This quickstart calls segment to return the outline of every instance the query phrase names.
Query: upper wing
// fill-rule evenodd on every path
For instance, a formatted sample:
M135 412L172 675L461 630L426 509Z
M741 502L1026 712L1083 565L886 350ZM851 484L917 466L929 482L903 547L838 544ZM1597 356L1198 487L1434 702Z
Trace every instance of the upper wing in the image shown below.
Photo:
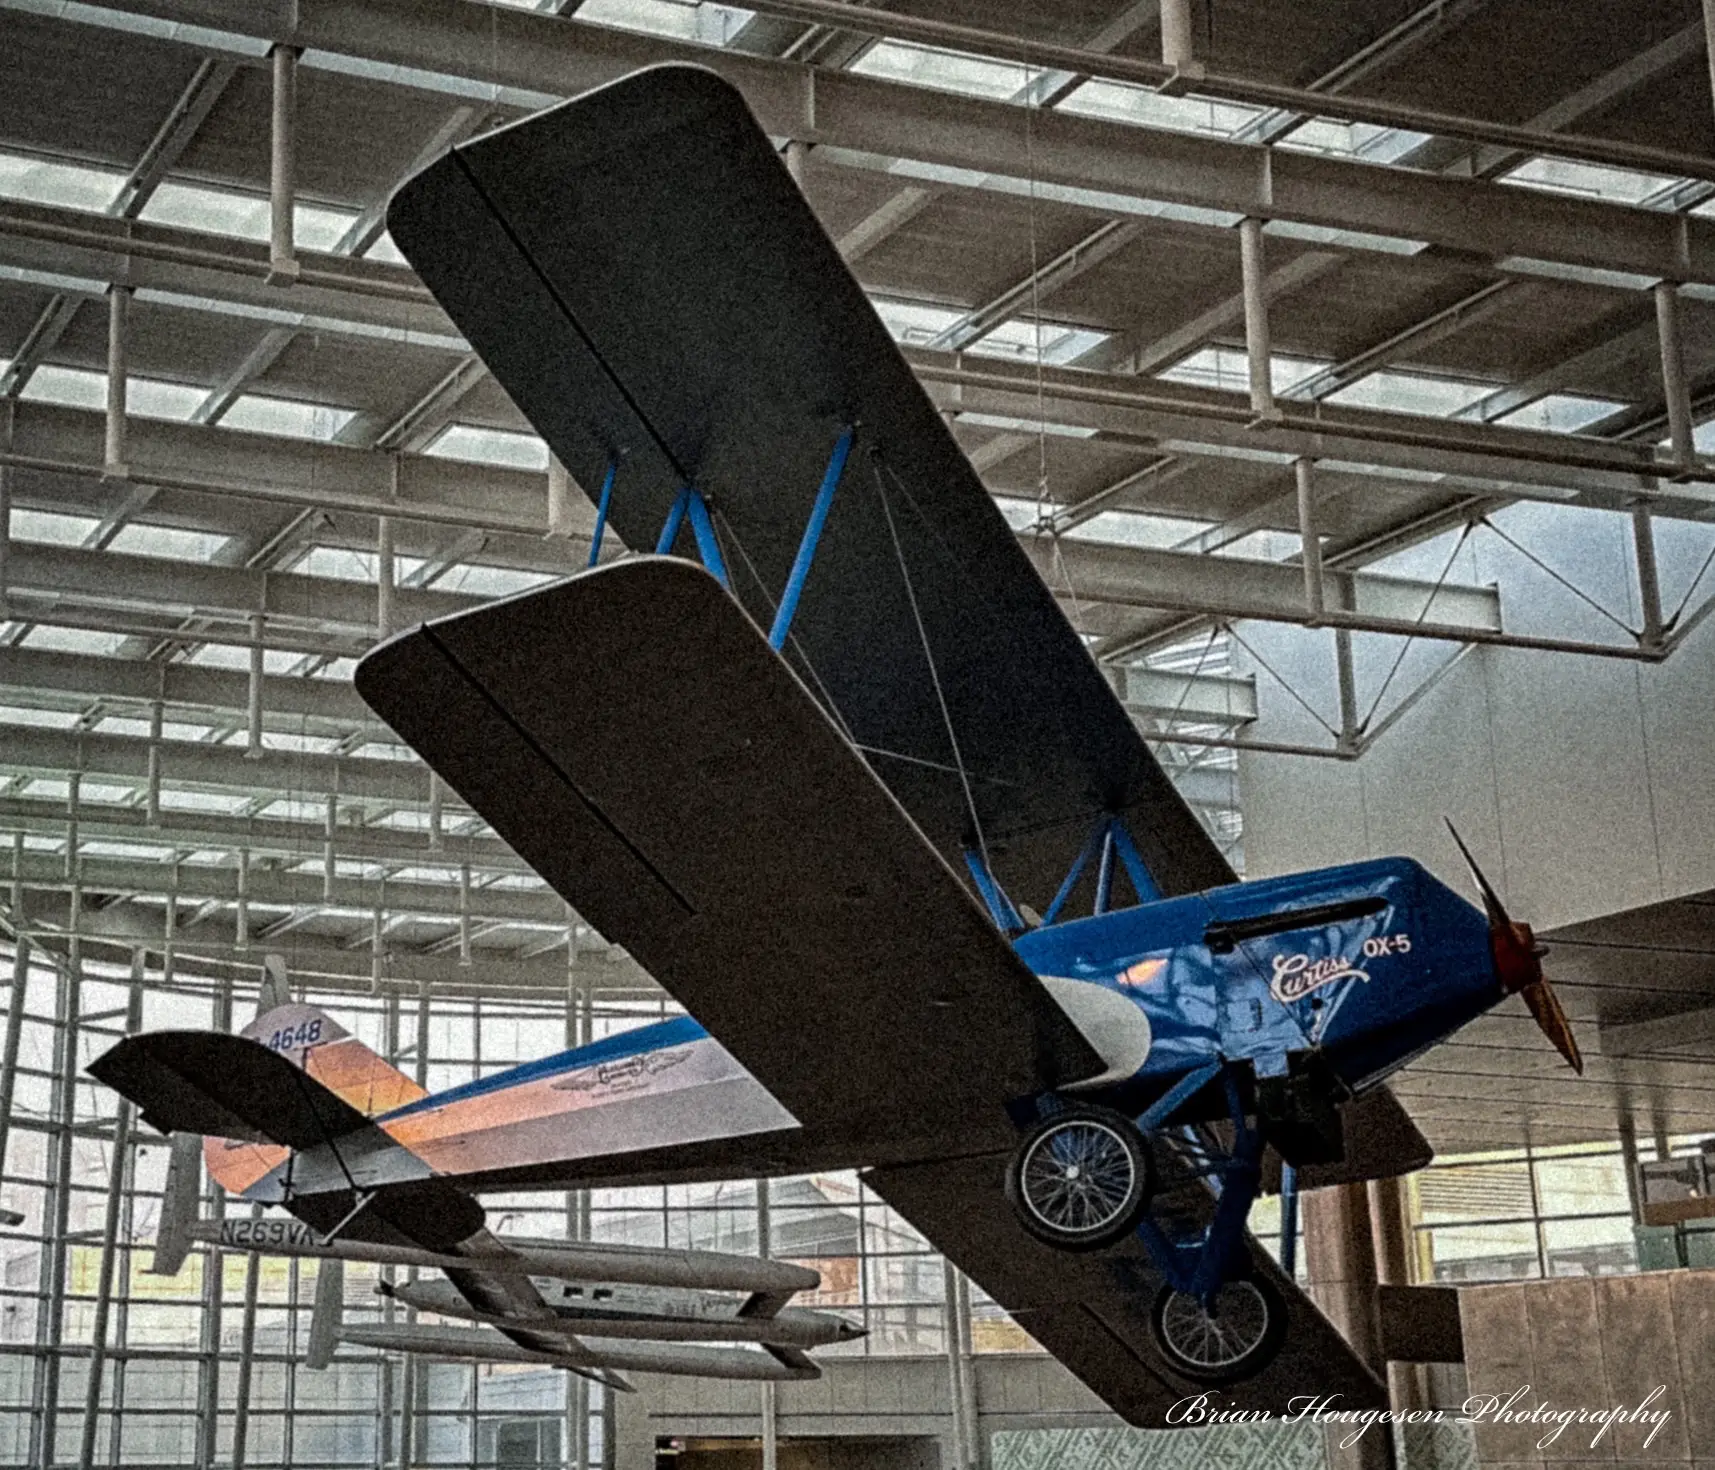
M1003 1195L1007 1153L868 1170L864 1180L1016 1319L1031 1335L1131 1425L1160 1428L1171 1405L1208 1388L1177 1376L1154 1347L1149 1318L1163 1281L1137 1237L1092 1255L1074 1255L1040 1244L1023 1229ZM1219 1389L1219 1407L1287 1412L1290 1399L1335 1394L1341 1410L1386 1406L1386 1390L1339 1333L1248 1236L1252 1270L1267 1275L1288 1304L1286 1338L1277 1356L1255 1377Z
M960 759L994 868L1016 901L1044 908L1099 814L1132 814L1132 831L1155 884L1166 897L1234 881L1230 867L1170 785L734 88L707 70L672 65L648 70L456 149L405 184L388 209L391 236L569 472L592 490L617 458L611 521L632 548L652 547L681 486L696 485L710 500L736 595L765 628L784 589L829 455L846 426L859 434L794 623L790 657L933 843L953 859L973 835Z
M358 691L545 879L599 929L626 947L802 1124L863 1140L852 1160L925 1155L935 1146L1000 1147L1015 1135L1003 1106L1014 1098L1096 1074L1104 1064L796 678L712 577L691 563L651 557L621 562L558 585L433 623L379 647L358 666Z

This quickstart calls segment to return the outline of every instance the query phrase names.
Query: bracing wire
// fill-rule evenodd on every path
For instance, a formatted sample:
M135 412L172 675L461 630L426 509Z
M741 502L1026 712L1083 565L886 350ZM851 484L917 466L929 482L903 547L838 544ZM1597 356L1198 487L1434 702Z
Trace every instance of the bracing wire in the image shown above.
M1461 531L1416 621L1419 626L1426 622L1431 609L1453 567L1459 553L1474 529L1474 524L1468 522ZM1359 726L1360 730L1368 729L1406 655L1416 640L1416 634L1407 636L1401 645L1389 670Z
M972 792L971 784L948 705L931 643L922 616L881 473L872 455L873 479L898 563L907 600L924 655L957 771L967 811L985 870L991 871L985 837Z

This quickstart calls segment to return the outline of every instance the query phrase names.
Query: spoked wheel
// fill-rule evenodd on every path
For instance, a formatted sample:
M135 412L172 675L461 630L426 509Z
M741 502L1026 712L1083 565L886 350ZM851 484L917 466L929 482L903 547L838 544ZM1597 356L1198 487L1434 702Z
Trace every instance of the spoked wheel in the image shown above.
M1038 1239L1063 1250L1096 1250L1120 1240L1135 1229L1154 1191L1150 1150L1133 1123L1122 1114L1106 1109L1089 1107L1065 1111L1040 1123L1023 1140L1007 1173L1007 1195L1025 1228Z
M1222 1284L1209 1311L1195 1295L1164 1287L1155 1301L1151 1325L1159 1347L1173 1369L1190 1379L1215 1384L1233 1383L1261 1371L1278 1350L1285 1331L1285 1306L1273 1285L1261 1277L1243 1277Z

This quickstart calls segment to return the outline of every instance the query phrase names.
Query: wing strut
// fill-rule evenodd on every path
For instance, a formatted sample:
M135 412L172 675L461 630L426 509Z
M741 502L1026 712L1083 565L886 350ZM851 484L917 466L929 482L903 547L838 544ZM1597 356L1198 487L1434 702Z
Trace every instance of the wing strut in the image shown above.
M784 645L817 549L855 437L855 425L845 429L836 443L822 480L769 634L769 645L778 652Z

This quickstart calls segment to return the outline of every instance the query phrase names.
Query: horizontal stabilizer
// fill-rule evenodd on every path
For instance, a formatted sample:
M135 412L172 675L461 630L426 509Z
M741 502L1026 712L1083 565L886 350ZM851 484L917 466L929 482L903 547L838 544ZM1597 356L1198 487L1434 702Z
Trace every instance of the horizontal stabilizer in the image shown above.
M369 1125L364 1115L274 1051L254 1040L215 1032L163 1031L128 1037L90 1064L89 1073L136 1104L147 1124L165 1133L182 1132L306 1150Z

